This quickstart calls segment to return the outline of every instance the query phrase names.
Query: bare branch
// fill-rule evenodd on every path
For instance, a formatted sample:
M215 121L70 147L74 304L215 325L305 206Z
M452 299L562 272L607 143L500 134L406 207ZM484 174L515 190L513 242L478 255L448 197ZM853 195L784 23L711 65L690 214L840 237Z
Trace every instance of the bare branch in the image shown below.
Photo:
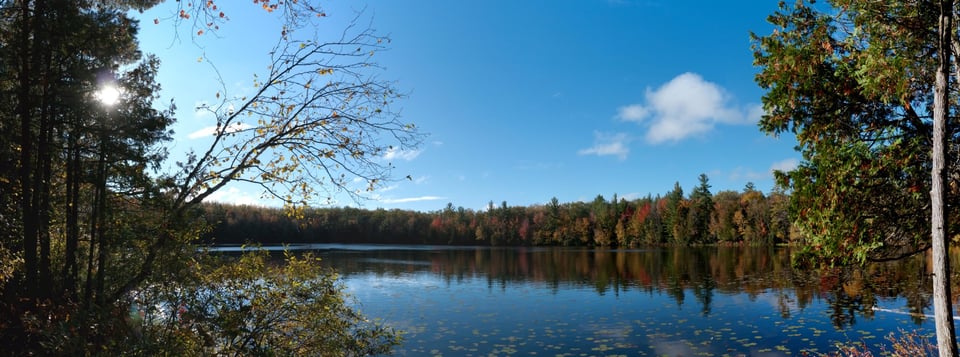
M391 164L382 158L384 153L395 148L410 149L419 145L422 136L412 124L403 122L390 105L403 96L390 81L381 80L376 74L383 69L371 58L378 52L386 49L388 39L376 35L370 27L358 27L356 18L335 41L321 41L317 39L299 40L287 35L280 38L271 52L271 62L265 75L255 75L253 85L257 91L250 97L221 96L219 104L204 107L217 115L217 129L212 142L182 173L177 202L191 205L201 201L231 181L250 182L263 187L267 193L290 205L315 201L323 193L328 197L342 191L357 200L362 199L362 191L350 188L355 179L365 182L368 190L390 179Z

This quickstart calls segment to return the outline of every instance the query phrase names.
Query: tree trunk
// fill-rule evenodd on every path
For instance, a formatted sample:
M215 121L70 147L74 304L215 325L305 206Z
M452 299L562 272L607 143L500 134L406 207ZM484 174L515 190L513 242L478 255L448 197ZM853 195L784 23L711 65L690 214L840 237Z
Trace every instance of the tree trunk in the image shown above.
M934 309L939 355L943 357L957 357L957 353L950 287L950 270L948 256L948 248L945 237L944 173L945 161L945 133L948 99L948 73L951 59L952 17L953 5L951 0L940 0L940 9L938 51L939 63L935 79L933 118L934 122L932 160L931 212L933 273Z
M38 292L40 297L49 297L52 289L51 262L50 255L51 251L50 232L50 197L52 173L52 160L51 143L53 136L53 131L49 107L47 102L48 88L44 85L40 101L38 143L35 152L36 162L34 177L33 209L36 213L36 226L38 249ZM46 80L49 73L45 67L43 75Z
M98 249L97 266L95 297L95 301L99 306L103 306L106 302L105 285L105 277L107 273L107 244L106 240L107 222L106 218L108 213L107 206L107 189L106 185L107 177L106 148L106 139L101 140L101 152L97 182L98 187L96 191L98 196L95 200L98 207L97 212L96 237Z
M79 224L79 216L80 160L80 151L77 138L78 134L76 127L69 133L66 171L66 237L64 257L65 265L63 273L64 291L67 298L76 299L78 276L79 272L78 268Z
M32 109L30 104L32 100L30 93L31 83L31 57L30 53L31 23L31 5L29 1L23 0L20 3L18 43L18 81L16 114L20 122L19 142L20 146L19 197L22 231L21 251L24 259L24 281L27 286L27 296L31 297L36 294L37 266L37 246L32 207L32 183L31 178L33 154L32 141Z

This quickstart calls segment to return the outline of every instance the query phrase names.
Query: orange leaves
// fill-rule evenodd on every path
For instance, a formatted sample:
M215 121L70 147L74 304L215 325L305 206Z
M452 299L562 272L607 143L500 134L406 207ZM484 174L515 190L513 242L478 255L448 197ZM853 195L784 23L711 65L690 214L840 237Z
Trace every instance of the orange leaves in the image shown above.
M254 5L255 4L260 4L263 10L268 11L266 12L271 13L279 8L279 6L282 2L271 4L271 0L253 0ZM296 3L296 1L293 2Z
M833 47L831 43L828 41L824 41L821 43L821 47L825 50L829 52L831 52L833 51Z
M181 9L178 16L183 19L190 19L191 15L185 11L186 10Z

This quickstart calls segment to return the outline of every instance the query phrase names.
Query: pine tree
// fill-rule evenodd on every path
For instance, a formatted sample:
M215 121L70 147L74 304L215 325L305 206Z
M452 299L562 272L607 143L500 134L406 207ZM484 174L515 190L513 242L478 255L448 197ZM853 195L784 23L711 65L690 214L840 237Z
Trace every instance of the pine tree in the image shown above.
M711 218L714 211L714 206L710 190L709 180L706 174L701 174L698 179L699 183L691 193L690 197L691 205L690 215L692 220L691 233L691 242L696 243L706 243L714 241L714 237L711 236L709 227Z

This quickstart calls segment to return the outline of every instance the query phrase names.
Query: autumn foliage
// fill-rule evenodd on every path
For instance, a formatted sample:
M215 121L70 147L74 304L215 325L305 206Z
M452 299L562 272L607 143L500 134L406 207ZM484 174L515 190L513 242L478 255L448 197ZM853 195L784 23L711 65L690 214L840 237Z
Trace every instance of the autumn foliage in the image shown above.
M249 242L268 244L291 243L383 243L509 246L569 246L634 247L670 244L745 244L749 245L787 243L791 241L787 194L777 192L765 194L748 185L742 192L720 191L708 207L703 208L703 238L696 240L676 235L694 231L693 226L698 223L694 218L691 200L679 192L628 200L614 196L610 200L598 195L593 201L561 203L555 199L545 204L522 207L490 203L483 211L448 205L440 211L424 212L393 209L321 208L304 210L302 220L290 219L281 209L213 203L203 205L206 220L214 229L206 236L210 244L238 244ZM708 190L700 195L712 196Z

